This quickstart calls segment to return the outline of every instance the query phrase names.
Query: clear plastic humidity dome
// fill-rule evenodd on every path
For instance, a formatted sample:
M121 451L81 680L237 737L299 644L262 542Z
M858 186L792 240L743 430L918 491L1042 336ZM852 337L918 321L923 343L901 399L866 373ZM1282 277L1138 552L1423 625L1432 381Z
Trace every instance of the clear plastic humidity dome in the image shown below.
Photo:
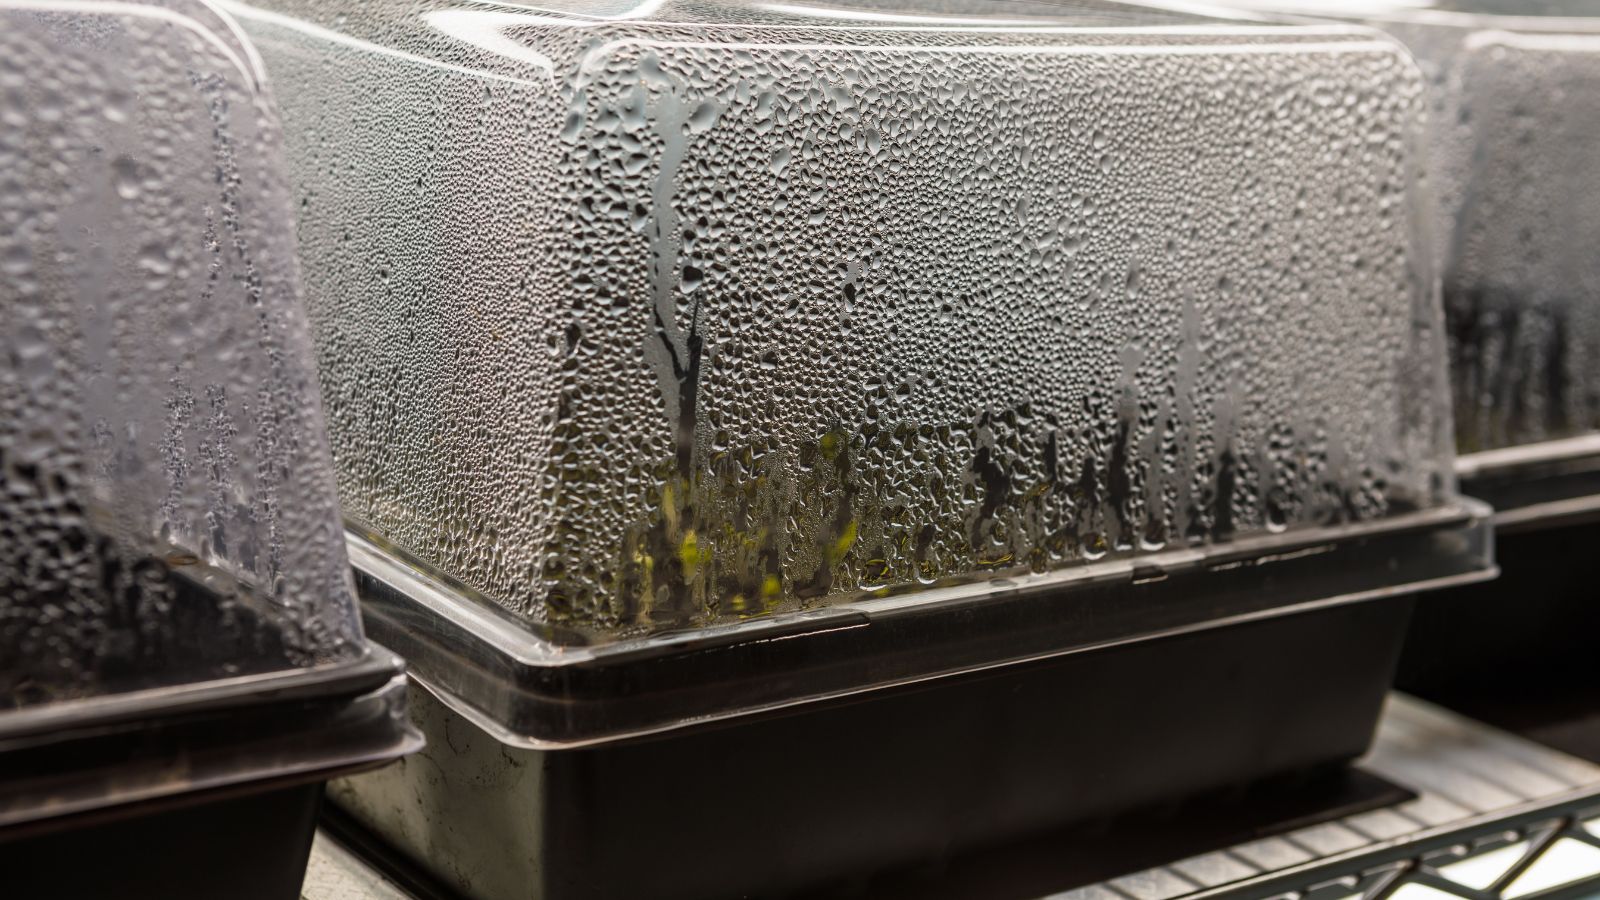
M364 532L524 619L592 640L802 608L988 574L1026 572L1427 509L1448 499L1448 412L1440 398L1441 332L1412 204L1409 131L1422 91L1402 51L1369 33L1323 29L1126 28L1130 14L1111 6L1055 21L985 7L975 19L894 7L674 4L596 14L475 4L282 4L241 10L283 92L311 305L346 510Z
M0 692L7 707L215 678L352 661L364 652L340 531L331 469L304 319L277 134L254 82L259 75L242 46L165 7L131 5L96 14L0 4L0 70L6 79L0 146L6 183L0 199L5 354L0 372L0 643L6 658Z
M262 91L260 63L233 25L204 3L49 3L0 1L0 577L0 827L263 779L299 778L386 758L415 744L400 715L397 661L364 641L349 573L304 311L277 122ZM292 697L304 705L266 737L251 730ZM118 729L140 729L141 742L113 746ZM236 713L220 739L203 721Z
M1495 15L1408 30L1408 39L1436 79L1434 148L1445 240L1444 296L1456 389L1458 447L1465 453L1566 438L1600 431L1600 256L1593 251L1600 238L1600 192L1592 181L1600 161L1600 17L1569 22L1525 17L1508 22Z
M1444 295L1455 396L1455 415L1463 481L1503 513L1496 520L1506 527L1551 525L1600 513L1600 253L1600 190L1594 181L1600 155L1600 4L1576 2L1532 4L1473 2L1423 14L1418 21L1388 26L1412 48L1432 80L1431 133L1444 252Z
M1346 4L1308 0L1237 0L1229 5L1364 21L1403 41L1427 76L1428 174L1432 188L1436 246L1441 265L1458 449L1465 454L1460 471L1469 493L1492 501L1504 526L1593 514L1600 506L1600 258L1600 196L1593 179L1600 157L1600 4L1578 0L1520 3L1507 0L1451 0L1427 4L1383 2Z

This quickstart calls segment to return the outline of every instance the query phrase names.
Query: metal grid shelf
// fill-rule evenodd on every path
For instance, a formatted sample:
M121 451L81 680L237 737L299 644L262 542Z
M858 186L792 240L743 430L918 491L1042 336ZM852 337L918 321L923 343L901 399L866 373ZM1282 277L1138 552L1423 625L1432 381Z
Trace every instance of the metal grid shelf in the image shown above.
M1417 792L1415 799L1055 894L1047 900L1450 900L1600 900L1600 767L1400 694L1391 695L1373 749L1360 763L1365 769ZM325 834L318 834L302 895L305 900L411 900L411 895Z
M1049 900L1173 900L1281 898L1285 900L1526 900L1600 896L1600 767L1473 721L1405 695L1392 694L1372 751L1360 764L1367 770L1418 791L1414 800L1052 895Z

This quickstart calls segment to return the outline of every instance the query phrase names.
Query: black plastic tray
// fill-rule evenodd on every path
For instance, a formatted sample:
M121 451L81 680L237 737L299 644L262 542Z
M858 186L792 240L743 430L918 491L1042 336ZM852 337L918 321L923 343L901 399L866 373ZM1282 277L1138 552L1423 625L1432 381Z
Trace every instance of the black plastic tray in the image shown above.
M1579 756L1600 762L1600 651L1600 600L1595 587L1600 568L1594 549L1600 545L1600 521L1514 532L1497 540L1503 576L1497 581L1422 597L1408 637L1397 681L1401 689Z
M1600 759L1600 718L1591 714L1600 707L1600 673L1595 666L1595 636L1600 633L1600 608L1594 587L1600 570L1593 551L1600 545L1600 434L1472 454L1457 461L1462 489L1493 504L1501 578L1491 583L1467 586L1421 598L1397 674L1398 687L1505 727L1557 741L1568 751Z
M869 896L872 880L909 865L938 866L990 844L1275 775L1335 765L1365 752L1385 697L1412 603L1404 598L1344 605L1115 646L624 741L549 751L507 746L418 688L410 704L430 746L397 765L335 786L333 801L461 896L481 900L524 898L696 898L784 896L828 886L847 897Z
M527 898L770 896L944 857L987 843L1269 776L1342 763L1366 749L1391 678L1416 591L1493 577L1487 507L1467 503L1383 522L1294 533L1088 565L1075 570L974 585L600 647L557 647L355 537L351 549L371 633L404 648L418 676L410 708L430 747L395 767L338 783L331 796L350 815L464 896L486 900Z
M58 900L212 900L298 900L322 795L321 781L198 802L108 821L83 823L74 829L30 836L0 844L0 865L6 897Z
M372 645L354 662L67 701L7 713L0 720L0 879L8 897L215 897L291 900L297 896L323 783L331 777L380 765L418 748L422 742L403 714L406 684L399 658Z

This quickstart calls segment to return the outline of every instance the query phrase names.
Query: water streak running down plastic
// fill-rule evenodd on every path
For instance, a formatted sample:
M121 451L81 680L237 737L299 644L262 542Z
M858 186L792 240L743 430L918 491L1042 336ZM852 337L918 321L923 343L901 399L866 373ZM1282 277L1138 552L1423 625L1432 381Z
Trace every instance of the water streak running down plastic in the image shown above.
M982 3L1005 27L972 27L973 5L775 6L669 3L599 15L473 3L281 2L237 7L283 100L302 250L345 511L365 530L532 622L562 626L561 640L598 639L846 600L861 594L1386 515L1436 504L1451 491L1439 308L1413 190L1413 143L1422 85L1406 53L1365 30L1225 27L1104 4L1044 18L1051 5Z
M298 279L276 121L242 41L205 4L41 3L0 0L0 396L0 709L347 660L363 653L346 562Z

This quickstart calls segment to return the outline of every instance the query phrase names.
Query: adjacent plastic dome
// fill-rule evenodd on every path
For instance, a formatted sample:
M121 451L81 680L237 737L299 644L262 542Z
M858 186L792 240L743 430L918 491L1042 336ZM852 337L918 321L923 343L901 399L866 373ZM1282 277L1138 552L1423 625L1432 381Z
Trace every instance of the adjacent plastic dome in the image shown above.
M1493 18L1476 25L1449 24L1416 45L1439 81L1433 141L1439 173L1441 219L1448 227L1443 284L1455 388L1458 448L1468 452L1570 437L1600 429L1600 253L1600 187L1594 180L1600 168L1600 18L1559 34L1503 31Z
M1363 29L1226 27L1109 4L1084 10L992 3L976 18L912 6L672 3L590 12L487 5L282 2L234 8L260 47L283 102L308 290L346 513L371 536L526 619L591 639L826 604L880 592L1358 520L1435 506L1451 491L1440 320L1413 183L1413 136L1423 85L1401 47Z
M1358 20L1382 29L1405 43L1425 73L1428 86L1428 165L1450 343L1458 449L1472 453L1592 434L1600 429L1600 253L1600 191L1593 178L1600 161L1600 3L1577 1L1458 0L1432 4L1389 2L1346 3L1312 0L1230 0L1229 6ZM1567 445L1567 452L1594 453L1591 442Z
M364 656L304 315L277 124L260 89L260 65L232 26L204 4L18 3L0 3L0 479L0 709L352 661Z

